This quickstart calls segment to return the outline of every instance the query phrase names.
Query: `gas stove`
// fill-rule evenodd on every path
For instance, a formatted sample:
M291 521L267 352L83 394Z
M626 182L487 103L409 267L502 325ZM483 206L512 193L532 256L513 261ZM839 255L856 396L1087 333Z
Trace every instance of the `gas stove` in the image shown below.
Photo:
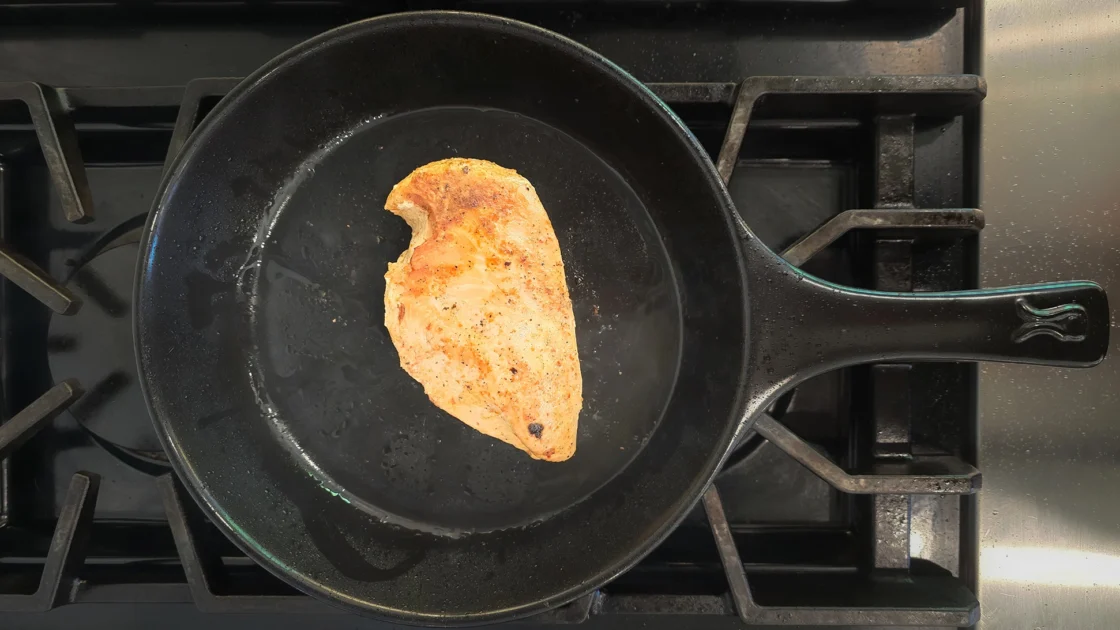
M132 345L131 301L140 232L164 168L205 114L244 76L276 54L317 33L371 13L358 3L119 3L0 7L0 275L0 372L3 388L0 482L0 616L8 627L130 627L159 623L172 627L252 623L277 627L389 627L378 622L351 617L291 589L246 557L205 520L169 470L140 393ZM977 15L962 2L866 3L553 3L533 2L402 3L394 9L459 8L505 15L555 30L597 50L646 83L682 118L711 155L742 217L760 239L792 263L835 283L893 291L974 289L978 276L978 236L985 219L977 206L977 108L987 89L976 71ZM976 369L972 364L865 365L818 376L777 402L741 444L691 517L644 561L595 593L519 625L581 623L603 627L864 626L970 626L977 622Z

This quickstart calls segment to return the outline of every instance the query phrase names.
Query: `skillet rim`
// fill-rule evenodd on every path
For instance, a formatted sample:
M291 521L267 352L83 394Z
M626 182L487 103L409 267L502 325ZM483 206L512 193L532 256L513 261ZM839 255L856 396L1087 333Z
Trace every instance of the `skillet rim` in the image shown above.
M680 525L714 479L742 426L752 419L743 419L749 397L747 390L751 342L748 301L749 293L745 248L761 246L749 231L744 239L734 219L734 205L726 187L706 153L684 122L643 83L602 55L566 36L522 21L480 13L460 11L415 11L371 17L337 27L300 43L274 57L237 84L196 127L164 173L144 227L133 289L133 342L141 390L158 437L178 480L209 520L248 557L287 584L319 600L351 612L397 622L442 626L474 625L519 619L551 610L598 589L638 563ZM248 94L278 69L331 45L340 38L358 36L396 23L431 22L469 27L482 26L534 39L573 57L573 61L592 64L606 70L642 104L668 122L685 142L695 166L701 169L719 205L727 232L731 235L743 301L743 334L737 392L723 432L685 494L677 499L674 514L654 534L596 573L594 578L549 597L515 607L464 616L453 616L395 609L340 592L279 563L243 539L187 461L167 420L156 415L140 342L142 311L141 294L148 272L153 229L164 212L166 199L186 164L208 140L219 122L241 103Z

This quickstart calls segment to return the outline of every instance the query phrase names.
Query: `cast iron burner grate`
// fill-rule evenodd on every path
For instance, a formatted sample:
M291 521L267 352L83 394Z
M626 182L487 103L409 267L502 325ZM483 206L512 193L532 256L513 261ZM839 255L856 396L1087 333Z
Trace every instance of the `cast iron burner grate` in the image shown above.
M854 561L842 553L832 570L808 570L795 563L782 572L764 559L770 545L800 544L808 548L850 546L849 533L795 528L742 528L730 526L721 496L724 477L704 495L702 504L716 554L701 549L698 562L641 565L609 586L532 620L539 623L580 622L594 616L659 614L737 616L748 625L897 625L970 626L979 619L977 598L955 573L911 556L911 515L916 497L970 495L980 488L980 473L958 456L915 447L912 426L913 366L892 364L872 366L853 374L873 391L864 411L872 420L863 455L844 456L851 473L778 419L792 410L789 397L757 422L728 462L725 474L757 457L768 442L841 493L869 496L870 563ZM871 288L904 292L924 288L916 270L926 238L955 244L983 228L983 215L976 209L921 209L915 202L915 139L923 122L952 120L979 104L986 90L981 78L970 76L754 77L739 83L652 83L649 87L686 118L698 111L731 110L716 160L718 171L734 192L739 165L790 167L783 157L750 154L743 148L751 124L761 134L811 129L852 130L851 120L870 122L873 133L870 208L847 208L794 241L760 223L755 230L794 265L806 265L835 242L856 239L871 256ZM92 536L113 537L113 528L94 526L99 474L73 474L48 549L36 558L0 565L0 611L41 611L76 602L192 602L204 612L334 612L327 606L295 592L233 556L153 454L148 474L156 474L177 556L153 564L177 564L182 570L147 570L145 579L132 580L87 554ZM221 78L194 80L184 88L56 89L32 83L0 84L0 105L24 104L67 221L91 221L93 203L71 116L82 110L132 107L179 108L165 164L177 153L199 120L238 80ZM14 249L0 232L0 273L61 317L72 317L82 306L81 298ZM82 397L82 384L65 379L0 426L0 456L6 457ZM80 268L136 230L143 215L126 219L69 260L71 268ZM11 555L13 536L9 495L14 472L6 459L0 477L0 541ZM644 588L663 572L685 593ZM672 537L653 555L671 559L680 552ZM751 207L741 207L740 226L753 223ZM54 339L54 351L69 351L64 339ZM0 193L10 176L0 164ZM4 193L0 195L0 217L7 216ZM799 167L829 166L804 159ZM9 294L0 295L7 314ZM757 120L768 112L782 117ZM718 565L726 579L713 577ZM814 269L826 278L835 271Z

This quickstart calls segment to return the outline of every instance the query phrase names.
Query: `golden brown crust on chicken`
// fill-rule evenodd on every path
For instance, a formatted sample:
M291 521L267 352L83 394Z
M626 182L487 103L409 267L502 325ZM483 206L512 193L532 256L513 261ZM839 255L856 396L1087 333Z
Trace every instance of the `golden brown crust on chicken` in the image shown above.
M573 314L558 243L550 221L531 184L514 171L483 160L455 158L422 165L395 186L386 201L386 209L404 218L413 230L410 246L386 272L385 322L405 370L420 383L433 403L480 432L511 444L538 459L563 462L575 452L578 417L582 404L582 385Z

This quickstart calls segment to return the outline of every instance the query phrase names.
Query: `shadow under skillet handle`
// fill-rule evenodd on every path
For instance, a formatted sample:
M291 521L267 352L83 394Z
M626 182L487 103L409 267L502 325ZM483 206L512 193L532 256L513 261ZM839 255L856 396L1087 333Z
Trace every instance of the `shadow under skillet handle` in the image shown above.
M752 419L785 390L814 375L848 365L889 361L997 361L1073 367L1090 367L1103 360L1109 344L1110 318L1107 297L1101 286L1091 282L1066 282L969 291L926 293L893 293L858 290L837 286L801 272L753 241L746 244L751 345L747 419Z

